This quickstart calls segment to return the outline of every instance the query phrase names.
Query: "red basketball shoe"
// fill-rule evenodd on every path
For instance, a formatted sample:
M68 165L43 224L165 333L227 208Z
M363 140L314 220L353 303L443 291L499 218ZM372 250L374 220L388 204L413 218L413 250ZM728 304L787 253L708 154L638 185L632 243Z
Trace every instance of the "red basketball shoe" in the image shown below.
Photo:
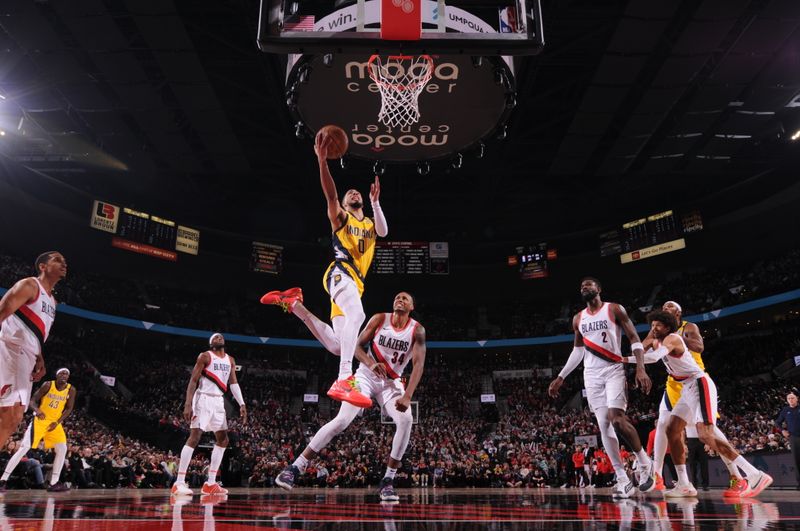
M739 478L731 477L730 480L730 484L729 488L724 491L723 494L724 497L745 497L749 496L751 489L749 484L747 480Z
M228 490L223 488L222 486L217 483L210 484L207 482L203 484L201 490L201 494L206 495L224 495L228 494Z
M368 397L362 394L353 374L345 380L339 380L333 383L327 394L332 399L339 401L347 402L361 408L368 408L372 406L372 400Z
M281 307L285 312L292 313L292 305L296 302L303 302L302 288L296 287L283 291L279 291L277 290L269 292L262 296L260 300L261 304L270 305L276 305Z

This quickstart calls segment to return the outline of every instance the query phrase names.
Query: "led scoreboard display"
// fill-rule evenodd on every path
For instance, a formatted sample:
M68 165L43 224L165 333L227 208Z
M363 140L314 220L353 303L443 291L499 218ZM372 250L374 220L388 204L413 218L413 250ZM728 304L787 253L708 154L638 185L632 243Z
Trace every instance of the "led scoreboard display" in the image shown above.
M600 235L600 249L601 257L619 255L621 263L628 263L670 252L684 249L686 245L685 234L702 230L703 226L702 218L696 210L679 217L672 209L642 218L624 223L620 229L608 231Z
M449 274L449 246L447 242L394 241L378 241L376 245L371 271L377 274Z
M121 207L105 202L95 200L89 226L115 235L110 242L114 247L171 261L177 261L177 251L197 256L199 250L200 231L180 225L170 220L126 207Z
M518 246L515 250L516 254L508 256L507 263L509 267L517 267L521 279L526 279L549 278L548 262L557 259L558 255L557 249L552 248L548 248L547 243L543 242L535 245Z
M277 274L281 272L283 267L283 260L282 256L283 246L254 241L252 244L252 249L250 263L250 268L252 272Z

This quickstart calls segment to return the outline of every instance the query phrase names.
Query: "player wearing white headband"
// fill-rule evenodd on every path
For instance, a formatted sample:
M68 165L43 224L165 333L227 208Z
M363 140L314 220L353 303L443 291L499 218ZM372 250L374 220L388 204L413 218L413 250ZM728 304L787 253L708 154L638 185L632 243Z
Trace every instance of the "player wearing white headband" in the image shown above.
M193 495L192 491L186 483L185 478L193 453L199 442L203 432L214 432L216 443L211 454L208 477L201 490L202 494L227 494L227 490L223 488L215 481L228 441L228 427L224 404L224 394L229 388L240 409L240 414L243 424L247 419L247 412L241 389L236 378L235 361L225 350L225 340L222 334L216 333L209 338L209 350L199 354L188 384L183 414L184 419L190 423L190 435L181 453L177 478L171 490L172 495Z

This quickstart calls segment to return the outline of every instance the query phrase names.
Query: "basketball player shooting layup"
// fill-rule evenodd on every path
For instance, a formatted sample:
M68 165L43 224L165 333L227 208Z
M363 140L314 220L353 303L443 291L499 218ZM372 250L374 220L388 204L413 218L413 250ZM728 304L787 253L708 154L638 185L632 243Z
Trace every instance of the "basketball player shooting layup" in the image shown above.
M42 349L55 319L56 303L52 293L56 284L67 275L67 262L60 252L50 251L41 254L35 261L36 277L28 277L16 282L0 301L0 446L4 446L12 433L16 430L29 403L33 382L39 381L45 373Z
M623 307L617 303L603 302L600 297L601 285L597 279L586 277L581 282L581 295L587 307L573 317L573 327L575 334L574 347L565 366L549 386L549 395L555 398L566 377L583 361L584 367L584 380L588 402L598 421L602 442L615 470L617 482L612 493L616 496L626 498L631 496L634 488L625 471L615 430L619 431L634 451L639 466L638 479L639 485L650 485L653 481L653 465L642 446L638 433L626 415L627 399L626 379L621 348L621 332L625 331L636 359L636 384L646 394L651 390L651 381L644 368L643 348L634 326Z
M326 134L320 134L316 137L315 146L319 165L321 186L327 202L327 212L333 234L332 238L334 259L323 275L323 284L332 301L331 318L332 327L323 322L303 306L302 289L294 288L284 291L272 291L262 296L261 303L277 305L300 318L328 351L341 356L338 378L327 393L329 397L364 408L372 406L371 400L361 393L353 376L352 364L360 327L365 319L361 298L364 288L364 280L373 259L376 236L385 237L388 233L387 223L379 202L380 184L377 175L370 191L370 199L375 218L374 222L364 214L362 195L355 189L348 190L340 204L335 184L328 168L327 155L331 140Z
M224 394L229 388L240 409L241 423L247 423L247 412L241 389L237 381L235 360L225 352L225 340L222 334L216 333L209 338L209 350L199 354L188 384L183 415L185 420L190 422L190 435L181 452L177 479L171 490L172 495L181 496L190 496L194 493L184 481L194 450L197 446L203 432L214 432L216 443L211 454L207 481L202 485L201 493L205 495L224 494L229 493L215 481L228 441L228 428L224 402Z
M385 475L379 485L380 497L382 501L398 501L399 497L394 490L393 481L409 442L412 424L410 402L423 373L426 353L425 328L409 316L414 307L414 299L408 292L400 292L395 296L392 313L380 313L373 316L359 336L355 354L360 364L355 376L365 395L376 400L396 425L395 433ZM276 478L276 485L291 491L298 476L304 472L307 466L330 441L348 427L359 412L359 408L348 403L343 403L336 417L319 429L301 455ZM413 360L413 368L407 387L399 379L410 360ZM365 351L367 345L375 359Z

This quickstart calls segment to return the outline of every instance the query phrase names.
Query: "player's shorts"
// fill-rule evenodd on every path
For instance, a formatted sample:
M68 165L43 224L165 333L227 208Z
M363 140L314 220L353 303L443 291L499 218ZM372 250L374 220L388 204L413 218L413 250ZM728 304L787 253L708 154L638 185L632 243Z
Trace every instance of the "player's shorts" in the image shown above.
M32 387L31 375L34 369L36 358L35 354L31 354L32 350L21 344L14 343L0 339L0 407L7 407L19 403L26 408L29 403Z
M191 429L199 429L204 432L214 432L228 429L227 420L224 403L224 397L221 395L211 395L204 393L196 392L193 399L192 408L193 414L190 426Z
M707 374L699 378L684 383L680 399L674 406L671 413L681 418L687 423L702 423L715 426L718 415L717 410L717 387Z
M605 367L584 369L584 382L587 398L590 408L594 412L599 408L613 408L625 411L627 407L627 383L623 364L615 363Z
M400 379L393 380L380 378L364 365L361 365L355 374L356 380L360 387L360 392L374 400L384 409L387 415L392 416L397 412L389 409L386 405L392 405L392 402L403 396L405 389ZM411 407L401 414L411 415Z
M680 398L682 392L683 384L670 377L667 380L665 391L660 404L660 411L667 411L671 412L674 406Z
M43 439L45 449L51 449L57 444L67 444L66 434L61 424L58 424L51 432L46 429L52 424L53 420L35 418L28 427L25 436L28 440L32 448L37 448Z
M363 283L358 278L354 278L352 273L348 274L344 273L340 268L331 264L327 270L323 278L323 285L326 292L330 294L331 298L331 307L330 318L332 319L336 316L345 316L340 307L333 302L335 297L345 289L353 285L358 291L359 297L363 296L364 287Z

